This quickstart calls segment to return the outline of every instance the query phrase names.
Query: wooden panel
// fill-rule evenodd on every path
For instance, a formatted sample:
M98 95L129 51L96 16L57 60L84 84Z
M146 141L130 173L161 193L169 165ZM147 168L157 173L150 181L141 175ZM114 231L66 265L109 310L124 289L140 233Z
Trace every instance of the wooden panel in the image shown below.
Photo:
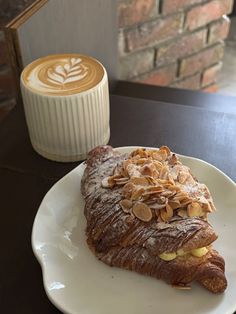
M11 30L16 31L18 43L15 48L17 51L18 63L21 68L37 58L54 53L80 53L90 55L101 61L107 69L110 81L113 81L117 76L117 34L116 11L116 1L104 0L89 1L85 0L49 0L32 15L28 12L28 17L22 16L10 25Z

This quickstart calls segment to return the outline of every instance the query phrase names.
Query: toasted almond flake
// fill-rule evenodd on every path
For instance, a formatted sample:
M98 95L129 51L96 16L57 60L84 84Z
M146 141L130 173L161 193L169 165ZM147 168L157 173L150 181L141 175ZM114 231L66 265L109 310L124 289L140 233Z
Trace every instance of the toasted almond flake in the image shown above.
M180 170L178 175L178 179L177 177L179 183L184 184L189 176L189 173L188 173L184 171Z
M163 221L165 222L169 220L171 217L172 219L173 214L173 210L167 203L165 207L166 208L161 209L160 211L160 215Z
M177 201L168 200L168 204L170 205L173 210L178 208L181 207L180 203L181 202Z
M178 208L177 215L183 218L186 218L188 216L187 213L186 209L180 208L179 210Z
M187 193L180 190L179 193L178 191L174 197L175 202L176 201L180 201L181 203L181 201L189 198Z
M148 154L145 149L141 148L137 149L131 153L131 156L134 157L138 155L139 157L144 158L148 157Z
M162 161L163 159L163 158L159 151L157 152L158 151L154 151L152 155L152 158L158 161Z
M169 148L170 147L165 146L161 146L160 149L161 150L165 151L168 157L169 155L170 157L171 152Z
M127 199L124 199L119 202L121 203L119 203L122 209L125 213L129 213L132 206L132 201L131 201Z
M157 183L156 179L152 177L146 176L148 177L144 177L148 180L149 184L154 185L158 184Z
M165 204L153 203L155 204L151 204L148 206L152 209L155 209L155 212L158 217L159 211L160 209L165 208L166 205Z
M156 168L156 170L159 170L157 171L161 170L161 169L163 166L162 162L156 160L154 161L153 162L153 163Z
M138 165L142 165L146 163L149 163L150 162L148 158L141 158L137 160L136 164Z
M163 166L160 171L159 174L159 178L164 180L168 180L168 167L167 166Z
M151 209L144 203L138 202L133 206L132 210L133 214L139 219L145 222L147 222L151 220L152 218L152 213Z
M159 213L157 217L157 222L160 223L164 223L164 222L161 217L160 212Z
M143 189L145 188L142 188L138 189L134 190L134 191L131 196L131 200L137 200L141 197L145 190Z
M154 173L155 170L156 172L155 166L151 165L147 165L149 164L145 165L140 169L141 174L145 176L148 176L153 177Z
M156 197L152 197L154 198L147 198L145 201L145 203L151 207L151 205L155 204L156 203L160 204L158 202L158 198ZM163 205L162 203L161 205ZM165 207L165 204L164 205Z
M169 159L169 164L172 165L176 165L178 163L178 159L176 155L177 154L172 154L170 158Z
M192 199L188 197L185 198L181 199L180 200L181 206L184 207L186 205L190 204L192 201Z
M114 176L113 179L115 182L121 182L129 180L129 178L128 177Z
M204 213L200 204L196 202L192 202L192 203L188 205L187 209L187 213L189 217L201 217Z
M168 189L172 191L179 192L180 191L180 187L179 187L175 185L170 184L169 186L168 184Z
M148 179L144 177L133 177L129 180L135 185L148 186L149 184Z
M113 177L106 177L102 180L101 184L103 188L110 188L114 187L115 183L113 179Z
M129 177L134 177L132 176L136 177L140 176L140 171L139 173L138 168L137 166L133 164L129 164L126 168L126 170L128 174Z
M166 188L166 185L171 185L170 181L165 179L157 179L157 182L160 184L165 186Z
M147 198L151 197L150 198L154 196L155 197L156 197L158 196L156 195L161 193L158 191L146 191L148 192L144 192L142 196Z
M129 182L129 178L125 177L121 178L113 178L113 179L117 186L118 185L124 185Z
M173 192L171 191L166 190L162 192L161 195L167 197L173 196Z
M121 174L122 167L120 166L116 166L113 172L113 176L120 176Z
M135 185L133 183L129 182L126 184L125 185L122 190L123 195L128 199L132 197L131 196L135 189Z

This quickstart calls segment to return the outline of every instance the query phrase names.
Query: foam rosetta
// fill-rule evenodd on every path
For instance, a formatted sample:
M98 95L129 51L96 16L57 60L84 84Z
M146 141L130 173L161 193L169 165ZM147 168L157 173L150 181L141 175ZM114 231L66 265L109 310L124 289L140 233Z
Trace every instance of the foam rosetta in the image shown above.
M102 79L104 75L104 71L103 67L99 62L92 58L87 56L76 54L61 54L59 55L51 55L37 60L28 65L24 70L22 74L22 78L25 85L32 90L42 94L59 96L68 95L79 93L90 89L97 85Z

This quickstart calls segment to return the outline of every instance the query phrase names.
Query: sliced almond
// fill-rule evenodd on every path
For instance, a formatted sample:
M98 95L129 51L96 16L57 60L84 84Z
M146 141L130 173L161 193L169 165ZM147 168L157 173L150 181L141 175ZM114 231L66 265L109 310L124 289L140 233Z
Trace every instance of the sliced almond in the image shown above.
M136 164L138 165L142 165L146 163L149 163L150 162L148 158L141 158L137 160Z
M142 148L140 148L136 150L131 153L132 158L133 157L138 155L142 158L144 158L148 157L148 154L146 150Z
M114 182L113 177L106 177L102 180L101 184L103 188L111 188L115 186L115 180Z
M188 216L187 213L186 209L180 208L179 210L178 208L177 215L183 218L186 218Z
M141 197L145 190L143 189L145 188L141 188L139 189L135 189L132 194L131 196L131 200L137 200Z
M167 156L170 156L171 152L169 148L169 147L166 146L162 146L161 145L160 150L164 150L166 152Z
M130 199L132 194L133 193L135 189L135 185L133 183L129 182L126 184L125 184L122 190L122 194L126 197L124 198Z
M181 206L183 207L191 203L192 201L192 199L188 197L184 197L186 198L180 199Z
M169 218L172 218L173 214L173 210L167 203L165 207L166 208L161 209L160 211L160 215L163 221L165 222L171 219Z
M147 188L145 192L142 194L145 196L149 195L149 196L162 193L163 192L163 188L161 187L149 187L151 188Z
M181 170L178 175L178 179L177 177L179 183L182 184L184 184L189 176L189 173L186 172Z
M163 159L162 154L159 153L159 151L155 151L152 153L152 157L153 159L161 162Z
M170 158L169 159L169 164L172 165L176 165L178 163L178 159L176 155L177 154L172 154Z
M168 203L171 207L173 210L178 208L181 207L180 202L179 201L175 201L169 200Z
M128 174L129 177L134 177L132 176L136 177L139 177L140 175L140 173L137 166L136 165L131 163L132 164L128 164L126 168L126 170Z
M181 203L181 200L186 200L184 199L189 198L187 193L180 190L180 191L177 192L173 199L176 201L180 201Z
M131 201L127 199L124 199L119 202L121 203L119 203L122 209L125 213L129 213L132 206L132 201Z
M167 166L163 166L160 171L159 174L159 178L164 180L168 180L168 171L169 171Z
M152 218L152 213L151 209L144 203L138 202L133 206L132 210L133 214L139 219L145 222L147 222L151 220Z
M163 208L165 208L166 205L165 204L153 203L155 204L151 204L148 206L152 209L154 209L157 216L159 215L159 210Z
M135 185L139 185L144 186L150 185L149 184L148 178L147 180L145 177L133 177L129 180Z
M173 192L173 191L166 190L162 192L161 195L166 197L170 197L174 195Z
M163 167L163 164L159 161L155 160L154 162L153 160L153 163L156 168L156 170L160 171L159 170Z
M156 169L154 165L152 165L146 164L148 165L144 165L140 170L140 171L142 175L147 176L153 177L154 173L155 170L156 172Z
M144 177L147 179L149 184L153 185L157 185L157 182L155 178L148 176Z
M188 205L187 209L187 213L189 217L200 217L204 214L202 208L200 204L196 202L192 202L192 203Z
M114 180L117 185L124 185L129 182L129 178L123 177L125 178L116 178L118 179L115 178Z

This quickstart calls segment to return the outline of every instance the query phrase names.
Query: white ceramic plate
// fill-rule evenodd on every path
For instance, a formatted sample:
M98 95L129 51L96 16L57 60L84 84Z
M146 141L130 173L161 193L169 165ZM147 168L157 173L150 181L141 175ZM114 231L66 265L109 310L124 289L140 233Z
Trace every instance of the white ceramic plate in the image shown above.
M84 232L86 223L83 213L84 202L80 192L80 183L84 168L84 164L80 165L55 184L46 195L41 204L35 219L32 234L32 244L33 250L42 268L44 287L49 298L53 304L65 313L76 314L167 314L171 313L180 314L184 313L199 314L209 313L220 314L232 314L236 308L236 254L235 250L236 232L236 184L224 174L213 166L201 160L189 157L181 156L181 160L190 167L199 180L207 184L212 194L218 211L210 216L210 221L220 237L215 243L215 248L224 256L226 263L226 274L228 281L228 287L225 293L220 295L214 295L196 284L190 291L179 291L161 281L128 271L110 267L97 260L87 246ZM123 152L128 152L136 147L124 147L118 149Z

